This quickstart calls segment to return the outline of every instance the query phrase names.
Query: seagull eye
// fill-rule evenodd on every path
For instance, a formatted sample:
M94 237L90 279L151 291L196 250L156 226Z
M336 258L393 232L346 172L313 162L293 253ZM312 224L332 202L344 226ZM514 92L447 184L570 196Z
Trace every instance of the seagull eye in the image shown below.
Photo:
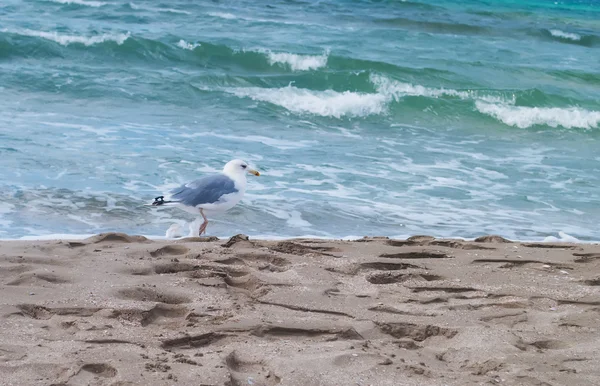
M245 169L247 168L247 165L241 165L242 168Z

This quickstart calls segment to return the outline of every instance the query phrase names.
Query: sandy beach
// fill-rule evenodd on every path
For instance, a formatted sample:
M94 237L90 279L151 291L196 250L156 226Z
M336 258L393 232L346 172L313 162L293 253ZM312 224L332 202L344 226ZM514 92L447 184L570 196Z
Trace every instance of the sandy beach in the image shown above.
M210 237L160 241L110 232L79 241L0 241L0 385L10 385L402 385L600 385L598 322L600 315L600 246L591 244L513 243L498 237L484 237L471 242L418 236L403 241L369 237L358 241L311 240L261 241L239 235L225 241Z

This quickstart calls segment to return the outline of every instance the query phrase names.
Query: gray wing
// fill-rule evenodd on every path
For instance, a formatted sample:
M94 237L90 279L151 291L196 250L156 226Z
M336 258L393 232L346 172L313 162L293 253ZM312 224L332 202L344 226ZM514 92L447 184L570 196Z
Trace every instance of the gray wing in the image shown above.
M232 179L224 175L207 176L184 185L171 191L171 200L176 201L189 206L195 206L214 203L220 200L223 195L238 192Z

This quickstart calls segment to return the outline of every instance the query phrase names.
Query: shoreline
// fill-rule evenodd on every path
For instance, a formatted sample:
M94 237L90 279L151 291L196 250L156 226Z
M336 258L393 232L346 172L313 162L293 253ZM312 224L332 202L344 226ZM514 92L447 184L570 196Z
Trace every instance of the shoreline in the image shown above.
M179 240L155 240L119 233L105 233L82 240L0 241L0 329L12 332L0 335L0 377L9 385L143 385L156 386L197 384L216 385L399 385L456 385L494 383L509 385L548 384L600 384L600 364L597 320L600 314L600 245L557 243L517 243L494 236L475 241L418 236L403 240L375 237L349 241L313 239L257 240L240 234L227 239L193 237Z
M512 239L506 238L500 235L484 235L466 238L462 237L439 237L431 235L420 234L410 235L382 236L383 235L357 236L352 235L341 237L327 237L312 235L290 236L256 235L246 235L254 240L271 241L299 240L304 239L310 239L326 241L355 241L367 238L385 238L393 240L405 240L414 237L430 237L441 240L475 241L479 237L496 236L501 237L513 243L553 243L584 244L593 245L600 244L600 240L582 240L566 234L563 232L558 232L566 236L561 238L553 236L547 236L543 238L531 239ZM109 233L113 233L126 234L121 232L105 232L101 233L81 234L52 234L36 236L24 236L20 238L0 238L0 242L11 241L56 241L81 240L102 234ZM161 241L180 241L196 237L197 236L189 236L169 238L165 236L153 235L136 235L144 237L150 240ZM232 234L227 236L216 236L210 235L201 237L215 237L221 240L226 240L237 235Z

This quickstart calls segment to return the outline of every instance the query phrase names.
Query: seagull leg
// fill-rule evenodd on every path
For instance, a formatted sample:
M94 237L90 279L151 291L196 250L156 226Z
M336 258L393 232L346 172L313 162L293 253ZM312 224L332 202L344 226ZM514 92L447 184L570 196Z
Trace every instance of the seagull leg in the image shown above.
M200 236L204 233L206 233L206 229L208 224L208 220L206 216L204 215L203 210L204 209L200 209L200 213L202 216L204 220L199 229L199 236Z

